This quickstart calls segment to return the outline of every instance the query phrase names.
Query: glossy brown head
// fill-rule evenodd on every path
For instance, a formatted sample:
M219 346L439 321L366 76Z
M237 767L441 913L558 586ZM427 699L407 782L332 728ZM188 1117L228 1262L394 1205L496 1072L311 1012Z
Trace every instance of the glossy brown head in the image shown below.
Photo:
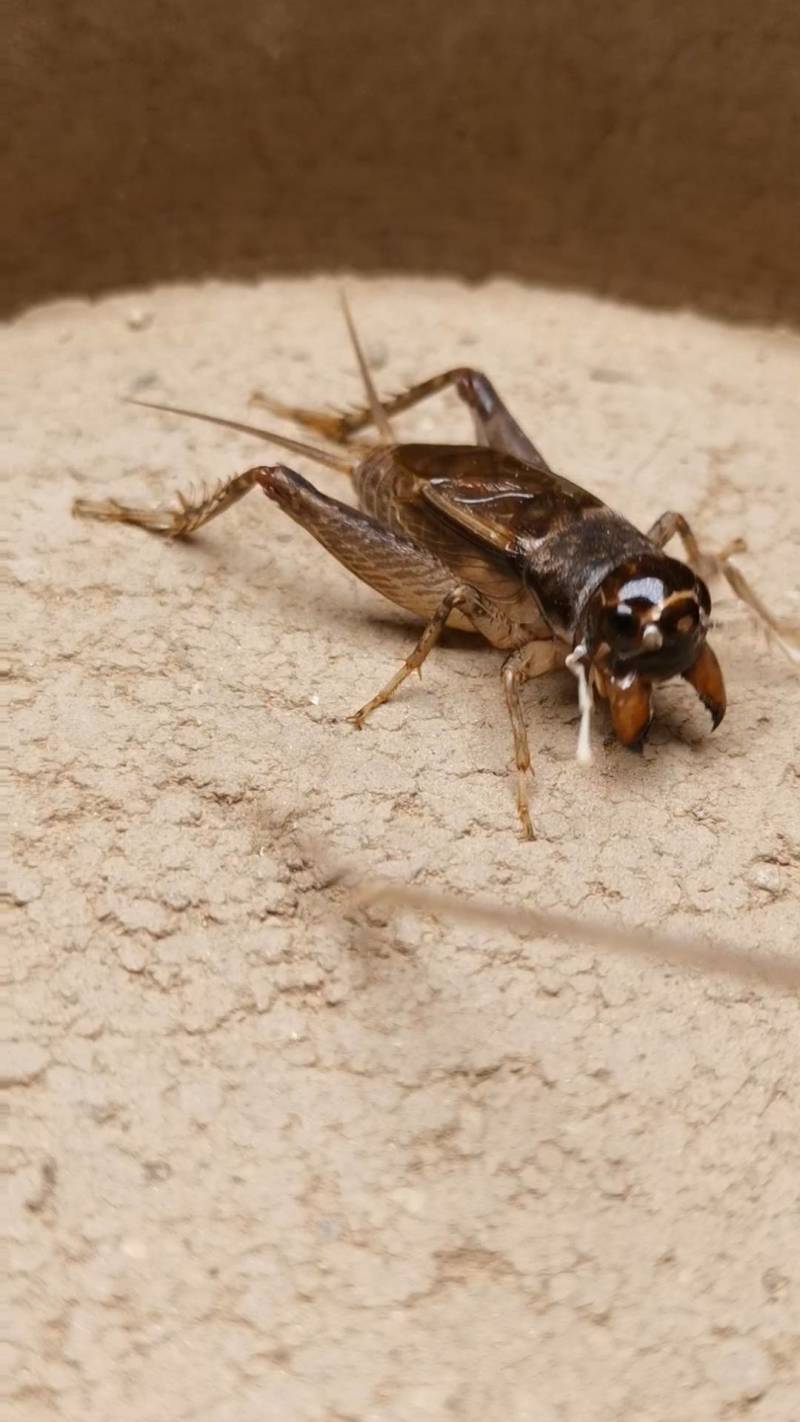
M654 552L631 557L608 574L589 600L582 619L574 659L579 655L591 669L595 685L609 704L615 732L624 745L640 748L652 720L652 685L680 675L693 685L711 714L715 728L723 718L726 707L724 683L717 659L706 641L711 604L707 586L687 564Z
M655 553L632 557L611 572L593 594L585 610L581 636L593 664L619 682L636 673L652 683L685 673L693 664L706 638L711 604L706 584L685 563Z

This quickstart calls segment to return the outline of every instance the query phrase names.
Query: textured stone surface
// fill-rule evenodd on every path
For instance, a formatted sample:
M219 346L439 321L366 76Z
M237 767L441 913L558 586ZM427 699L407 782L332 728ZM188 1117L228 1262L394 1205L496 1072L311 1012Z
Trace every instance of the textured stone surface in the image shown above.
M447 888L797 952L799 679L723 600L715 640L729 679L730 715L715 735L686 687L670 688L643 759L601 744L590 772L575 766L575 684L564 673L527 690L541 840L518 842L496 653L456 637L360 736L341 722L406 654L412 634L404 619L351 579L256 494L189 544L166 546L133 530L71 522L70 498L89 491L151 501L246 467L265 453L249 439L125 407L117 397L135 392L243 415L254 385L310 403L359 398L332 284L320 281L258 287L180 287L34 309L10 331L12 459L15 763L12 979L19 1083L10 1092L14 1332L8 1348L9 1418L314 1422L710 1422L742 1415L759 1422L794 1422L800 1412L800 1258L797 1250L800 1119L797 999L729 981L389 912L348 913L336 863ZM711 543L745 533L752 553L741 561L765 596L797 615L798 342L779 331L742 330L496 283L472 292L452 284L388 282L352 288L356 312L386 390L459 361L484 365L553 462L645 524L668 506L684 509ZM467 431L457 403L444 399L403 422L422 439ZM342 484L301 464L328 491Z
M555 281L638 300L771 318L800 320L797 243L800 220L800 168L797 151L800 57L800 11L795 0L671 0L667 3L517 0L496 11L481 0L431 6L428 0L378 5L369 0L174 0L98 5L95 0L11 0L4 10L8 155L0 302L5 309L43 298L170 279L305 273L310 270L399 271L481 278L496 272L539 282Z

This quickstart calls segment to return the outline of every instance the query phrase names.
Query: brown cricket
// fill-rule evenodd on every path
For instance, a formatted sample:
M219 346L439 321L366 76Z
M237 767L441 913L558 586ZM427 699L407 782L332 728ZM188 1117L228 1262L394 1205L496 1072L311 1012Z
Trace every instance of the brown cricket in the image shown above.
M565 665L577 676L581 717L577 758L589 760L589 720L595 693L608 703L613 729L623 745L640 749L652 721L653 686L680 675L695 688L717 728L726 711L726 695L721 668L707 640L711 603L705 577L722 575L794 661L796 629L772 614L730 559L745 547L738 539L716 554L702 552L685 516L666 511L645 534L591 493L555 472L516 422L484 373L465 367L448 370L382 402L377 395L346 304L345 316L368 398L368 407L339 415L288 406L255 396L268 409L343 447L370 424L378 431L374 441L355 441L347 453L314 447L270 430L184 408L147 401L131 402L249 433L350 476L359 507L328 497L285 464L260 465L238 474L194 502L179 494L177 508L146 509L109 500L76 499L72 512L81 517L130 523L169 538L186 538L257 487L362 581L426 623L413 651L384 687L349 719L358 727L420 667L448 624L475 631L503 652L502 683L512 727L517 773L517 808L524 838L535 837L527 798L531 758L519 692L528 679ZM450 386L473 413L475 444L449 445L397 442L389 419ZM683 540L686 562L667 556L663 548L676 533Z

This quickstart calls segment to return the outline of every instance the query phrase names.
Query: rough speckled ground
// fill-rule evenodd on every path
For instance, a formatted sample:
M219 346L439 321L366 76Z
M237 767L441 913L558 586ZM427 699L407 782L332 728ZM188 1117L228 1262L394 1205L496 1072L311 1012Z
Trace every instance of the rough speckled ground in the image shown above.
M340 860L416 882L796 951L800 837L797 788L798 678L729 605L715 640L727 670L731 709L715 737L686 687L670 689L644 759L601 745L588 773L575 766L575 685L566 674L531 685L526 700L537 767L538 843L518 843L497 654L457 637L360 737L341 722L403 656L412 636L403 618L353 582L297 528L255 494L190 544L166 546L132 530L71 522L68 504L78 491L151 498L243 468L264 455L249 439L122 406L125 392L242 413L255 385L311 403L359 395L331 283L169 289L33 310L9 331L14 709L18 728L12 896L14 1015L4 1074L11 1084L12 1277L11 1418L237 1422L661 1422L794 1421L800 1413L800 1256L797 1251L800 1115L797 999L728 981L401 915L347 916L327 866ZM797 613L798 340L778 331L743 330L499 284L476 290L422 282L352 285L353 302L382 386L389 389L458 361L484 365L554 463L646 523L668 506L682 508L713 543L744 532L752 550L742 564L786 613ZM467 429L455 401L410 416L403 427L426 439Z

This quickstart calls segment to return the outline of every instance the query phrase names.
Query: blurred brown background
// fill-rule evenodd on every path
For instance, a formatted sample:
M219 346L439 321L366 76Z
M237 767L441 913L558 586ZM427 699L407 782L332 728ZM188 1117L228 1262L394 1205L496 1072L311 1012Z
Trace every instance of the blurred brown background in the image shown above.
M54 296L162 280L323 270L420 271L480 278L493 272L584 287L651 303L690 304L722 314L792 321L800 316L797 233L800 228L800 22L796 0L753 5L751 0L525 0L493 8L481 0L448 3L297 0L105 0L13 0L6 14L8 183L2 305L6 311Z

